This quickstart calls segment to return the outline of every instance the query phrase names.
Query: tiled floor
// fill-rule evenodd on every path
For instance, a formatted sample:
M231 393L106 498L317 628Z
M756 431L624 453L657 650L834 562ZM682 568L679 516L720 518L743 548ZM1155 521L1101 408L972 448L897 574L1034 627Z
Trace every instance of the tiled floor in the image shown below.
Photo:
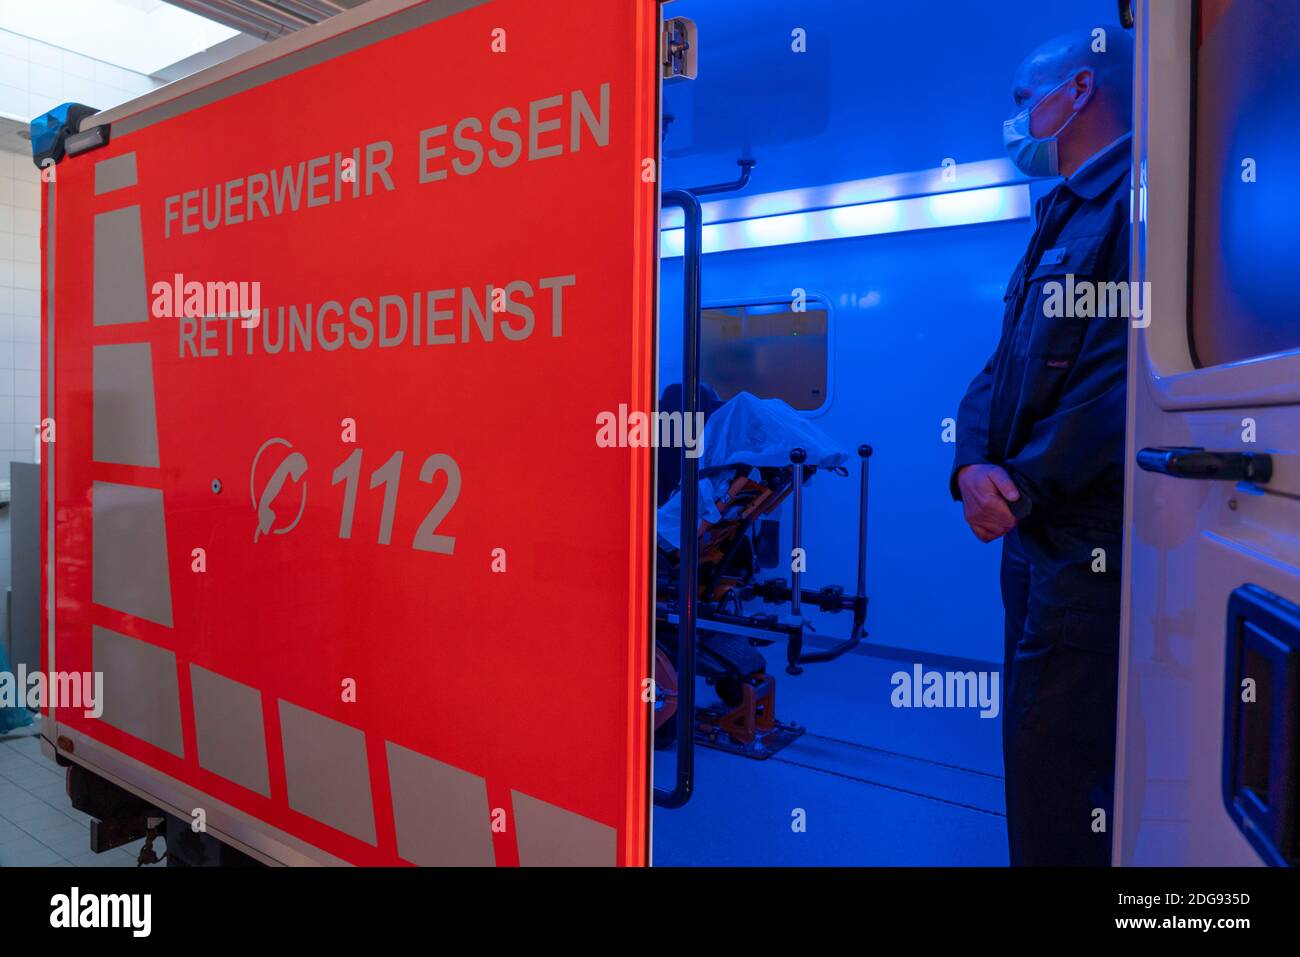
M65 771L41 755L36 725L0 737L0 867L35 866L135 866L141 841L97 855L89 849L89 816L73 809L65 789Z

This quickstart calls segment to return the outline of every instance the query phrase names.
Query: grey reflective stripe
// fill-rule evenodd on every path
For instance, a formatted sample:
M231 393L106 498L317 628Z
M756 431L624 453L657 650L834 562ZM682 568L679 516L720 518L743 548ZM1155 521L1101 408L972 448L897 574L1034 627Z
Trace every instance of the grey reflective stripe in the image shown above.
M92 490L92 599L100 605L170 627L172 615L163 497L162 490L95 481Z
M140 207L136 205L99 214L94 217L93 260L93 324L97 326L141 322L149 319L144 263Z
M93 353L93 456L96 462L153 467L159 466L154 386L150 344L146 342L94 346Z
M116 190L130 187L137 184L136 153L130 152L95 164L95 176L94 189L97 196Z
M615 866L617 862L617 832L614 828L517 791L511 791L520 866Z
M423 866L491 866L495 864L486 786L483 778L391 742L386 742L389 780L399 856L412 863Z
M101 719L106 723L178 756L183 754L178 685L175 655L171 651L99 626L93 626L93 669L103 673L103 711Z
M176 96L167 87L152 95L145 95L138 104L128 103L117 109L89 118L81 124L82 131L109 122L114 140L146 127L175 117L411 30L486 4L492 0L429 0L377 18L366 7L378 4L379 0L373 0L355 12L373 19L345 32L338 32L347 13L233 59L212 69L218 79ZM177 82L179 86L204 82L203 73ZM280 53L286 47L305 42L311 44ZM169 95L170 99L154 102L155 98Z
M192 664L190 669L198 764L203 768L265 796L270 796L269 777L261 691Z
M374 817L365 736L361 730L282 700L279 707L288 803L292 809L371 844L376 844Z
M188 819L195 808L203 808L207 813L208 833L269 864L347 866L348 862L239 808L220 800L197 785L186 783L154 766L103 743L90 735L62 725L58 733L67 736L74 746L72 761L90 769L98 776L182 819Z

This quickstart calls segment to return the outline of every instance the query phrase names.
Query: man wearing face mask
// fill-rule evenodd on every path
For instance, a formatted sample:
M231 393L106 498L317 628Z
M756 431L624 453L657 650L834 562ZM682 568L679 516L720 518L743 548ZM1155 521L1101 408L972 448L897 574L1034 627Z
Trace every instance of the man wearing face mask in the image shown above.
M1060 307L1065 295L1087 283L1128 283L1131 206L1132 39L1118 26L1054 39L1033 52L1017 70L1013 94L1020 112L1004 124L1004 142L1016 166L1031 177L1064 177L1036 205L1034 234L1006 289L1001 337L995 352L968 388L958 413L958 443L950 484L972 531L983 543L1003 539L1001 583L1005 614L1003 741L1009 850L1012 865L1108 865L1113 794L1127 337L1129 324L1123 317L1088 317Z

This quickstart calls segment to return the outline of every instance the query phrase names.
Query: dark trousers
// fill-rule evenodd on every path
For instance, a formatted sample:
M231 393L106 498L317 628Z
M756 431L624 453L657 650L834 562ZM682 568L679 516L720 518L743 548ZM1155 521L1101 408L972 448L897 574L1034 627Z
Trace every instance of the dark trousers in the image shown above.
M1108 866L1110 859L1113 798L1119 622L1120 522L1094 521L1051 525L1030 519L1004 537L1001 582L1005 613L1005 652L1003 682L1003 743L1009 852L1012 866Z

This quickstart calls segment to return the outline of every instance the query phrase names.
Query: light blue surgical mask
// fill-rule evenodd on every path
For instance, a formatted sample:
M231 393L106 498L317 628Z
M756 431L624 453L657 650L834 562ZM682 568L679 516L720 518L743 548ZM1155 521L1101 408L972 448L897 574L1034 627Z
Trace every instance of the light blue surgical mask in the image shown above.
M1031 119L1033 110L1045 100L1069 83L1073 82L1074 77L1070 77L1043 96L1031 107L1027 107L1011 118L1004 122L1003 133L1004 145L1015 166L1027 175L1035 177L1054 177L1059 175L1058 136L1078 114L1077 110L1052 136L1041 138L1035 137L1031 132Z

